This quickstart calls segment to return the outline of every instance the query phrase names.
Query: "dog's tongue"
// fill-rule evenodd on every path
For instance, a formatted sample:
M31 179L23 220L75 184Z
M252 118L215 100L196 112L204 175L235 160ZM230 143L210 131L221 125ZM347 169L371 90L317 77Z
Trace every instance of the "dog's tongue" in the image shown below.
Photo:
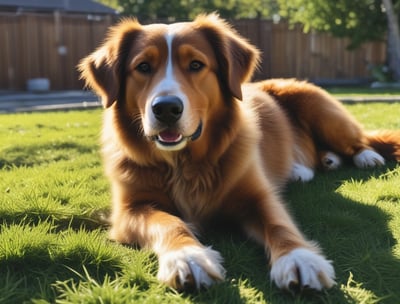
M179 133L178 133L168 130L164 131L163 130L160 134L159 132L158 138L160 141L168 143L174 143L178 142L182 139L182 135Z

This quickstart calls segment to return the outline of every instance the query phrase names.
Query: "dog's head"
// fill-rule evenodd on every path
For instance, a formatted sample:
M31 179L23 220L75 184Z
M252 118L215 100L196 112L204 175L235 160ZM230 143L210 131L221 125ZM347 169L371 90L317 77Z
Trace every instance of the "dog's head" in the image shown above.
M140 121L144 136L155 142L158 148L164 150L179 150L184 148L188 142L196 140L201 137L211 119L216 119L234 98L242 99L241 84L250 78L257 64L259 54L257 50L243 39L226 23L214 14L197 17L193 22L186 23L141 25L135 20L125 20L111 29L103 45L93 53L82 60L79 67L83 80L101 96L104 107L120 109L134 121Z

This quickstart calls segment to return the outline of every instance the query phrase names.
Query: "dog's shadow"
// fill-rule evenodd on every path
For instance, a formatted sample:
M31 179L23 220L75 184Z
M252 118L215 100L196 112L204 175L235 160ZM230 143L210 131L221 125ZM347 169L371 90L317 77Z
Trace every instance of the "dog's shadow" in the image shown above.
M266 258L262 248L243 237L228 236L207 238L204 242L214 244L216 249L220 250L225 260L224 264L227 269L227 281L204 294L197 295L200 303L220 294L226 296L226 303L264 302L273 303L356 303L362 298L367 302L400 303L400 293L397 276L400 272L400 259L393 254L396 241L391 231L397 229L391 225L390 204L400 204L400 197L377 189L377 197L369 200L366 188L375 185L368 182L372 179L390 179L391 174L399 175L399 167L391 163L387 167L371 170L356 170L352 168L344 168L338 171L324 174L318 174L314 181L306 184L296 183L289 185L284 195L288 208L307 238L317 241L328 259L332 260L336 271L337 285L330 290L317 293L304 293L294 297L289 293L283 293L274 286L269 279L269 271ZM248 301L249 296L252 300Z

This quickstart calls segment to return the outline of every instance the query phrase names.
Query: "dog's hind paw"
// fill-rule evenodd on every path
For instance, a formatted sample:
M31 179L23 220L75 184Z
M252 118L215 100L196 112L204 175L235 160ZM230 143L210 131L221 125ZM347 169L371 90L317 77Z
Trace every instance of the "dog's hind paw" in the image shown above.
M370 168L383 165L385 164L385 160L381 155L374 151L373 150L365 149L358 153L358 154L354 155L353 159L355 164L358 168Z
M341 166L341 158L336 154L332 152L325 152L321 158L321 162L323 169L328 170L334 170Z
M225 275L225 269L221 266L222 259L219 253L208 247L192 246L187 246L180 249L164 253L159 256L159 264L158 279L170 286L178 290L186 290L206 288L217 282L222 281Z
M303 248L298 248L281 257L272 265L271 272L271 278L279 288L293 291L293 289L298 290L308 290L306 289L320 290L332 287L335 283L335 273L330 261L327 260L322 256L310 250Z

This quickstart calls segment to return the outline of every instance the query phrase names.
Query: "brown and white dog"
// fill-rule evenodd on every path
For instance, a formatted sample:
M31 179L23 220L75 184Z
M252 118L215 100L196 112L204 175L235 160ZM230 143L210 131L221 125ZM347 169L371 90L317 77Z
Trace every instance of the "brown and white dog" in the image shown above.
M187 23L141 25L135 20L125 20L111 29L103 45L80 63L80 70L88 85L101 95L105 109L102 142L106 171L112 184L113 200L110 238L123 243L136 243L155 252L159 259L158 279L175 288L209 286L224 279L225 272L220 254L209 247L202 245L194 235L194 229L211 222L226 219L241 227L250 236L263 245L270 258L272 280L281 288L287 289L294 286L319 290L334 286L335 273L330 261L323 256L316 244L305 239L287 212L278 193L287 180L310 180L319 164L329 168L338 167L341 157L352 158L358 167L370 167L383 164L385 160L375 149L386 151L386 156L399 159L400 137L398 133L386 133L375 136L367 135L341 105L324 91L310 84L293 80L273 80L250 84L243 84L251 77L259 58L259 52L216 15L198 16L195 21Z

